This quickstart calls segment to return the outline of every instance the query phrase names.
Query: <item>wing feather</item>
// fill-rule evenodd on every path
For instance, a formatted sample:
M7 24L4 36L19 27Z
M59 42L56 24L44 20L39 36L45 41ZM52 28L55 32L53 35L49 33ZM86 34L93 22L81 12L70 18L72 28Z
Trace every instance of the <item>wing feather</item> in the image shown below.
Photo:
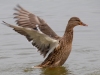
M19 26L15 26L7 23L5 22L3 22L4 24L14 29L15 30L19 30L25 33L24 34L24 35L30 37L32 42L32 45L36 47L38 50L39 52L40 50L40 54L41 54L45 57L47 54L48 53L51 51L51 52L58 46L59 42L59 41L52 38L47 35L36 30L31 29L33 28L28 28Z
M19 26L25 27L32 28L36 30L37 30L36 24L37 25L39 25L39 29L45 34L51 37L56 39L60 38L48 25L45 21L38 16L35 15L29 12L23 8L19 5L18 4L16 8L13 9L18 12L13 13L15 14L13 15L16 17L13 17L17 19L16 22L18 25ZM28 37L27 39L29 39ZM16 29L16 31L17 31L17 30Z

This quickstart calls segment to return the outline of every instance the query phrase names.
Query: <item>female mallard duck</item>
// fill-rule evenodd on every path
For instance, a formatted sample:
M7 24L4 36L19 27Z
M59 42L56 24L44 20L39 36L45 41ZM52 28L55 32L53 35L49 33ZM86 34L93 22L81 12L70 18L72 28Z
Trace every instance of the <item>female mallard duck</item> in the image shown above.
M18 16L15 16L16 19L17 17L17 24L20 26L15 26L7 23L3 21L4 24L12 28L17 32L25 36L26 36L27 39L32 42L32 45L36 47L44 57L47 56L47 57L40 65L34 66L39 68L48 67L53 67L62 66L64 64L68 57L71 51L73 38L73 29L74 27L79 25L84 26L88 26L82 22L78 17L73 17L69 19L71 20L69 20L66 28L63 37L59 37L46 23L42 18L41 20L38 16L34 16L36 15L30 13L24 9L22 7L18 6L19 9L16 8L15 10L16 10L19 12L14 14ZM39 26L40 31L38 31L38 30L38 29ZM38 27L36 27L36 23L38 26Z

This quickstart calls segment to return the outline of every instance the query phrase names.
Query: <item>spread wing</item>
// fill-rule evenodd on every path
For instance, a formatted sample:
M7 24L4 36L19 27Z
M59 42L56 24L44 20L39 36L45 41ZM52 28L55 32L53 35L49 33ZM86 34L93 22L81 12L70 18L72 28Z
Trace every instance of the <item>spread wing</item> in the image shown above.
M3 21L4 24L14 29L15 30L19 30L24 32L24 35L28 35L31 39L32 43L33 46L37 47L37 48L44 57L45 57L47 53L50 53L58 46L59 42L59 41L54 39L43 33L36 30L34 30L31 28L24 27L20 26L15 26L7 23Z
M18 25L24 27L31 28L35 30L37 30L36 24L37 26L38 24L39 29L44 33L49 36L55 39L61 38L48 26L48 25L44 20L37 16L29 12L20 6L18 4L17 7L14 9L18 12L14 13L15 17L14 18L18 19L16 21ZM14 30L23 35L21 31L20 30L16 30L16 29ZM28 36L25 37L30 41L31 41L31 38Z

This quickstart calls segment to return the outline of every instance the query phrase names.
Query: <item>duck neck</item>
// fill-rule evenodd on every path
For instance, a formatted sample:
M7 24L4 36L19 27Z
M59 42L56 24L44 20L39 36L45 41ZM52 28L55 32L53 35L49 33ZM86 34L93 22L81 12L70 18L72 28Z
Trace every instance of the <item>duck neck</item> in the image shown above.
M67 26L63 37L67 45L68 44L72 44L73 38L73 28L68 27Z

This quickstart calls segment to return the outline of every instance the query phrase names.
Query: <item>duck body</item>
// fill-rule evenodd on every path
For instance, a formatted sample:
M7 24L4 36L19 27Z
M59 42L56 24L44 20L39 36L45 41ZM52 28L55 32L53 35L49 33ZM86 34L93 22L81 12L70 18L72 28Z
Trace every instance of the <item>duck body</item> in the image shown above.
M69 35L67 36L62 37L59 41L59 45L55 48L53 52L51 52L48 56L40 65L36 66L37 67L53 67L62 66L64 64L68 57L71 51L72 46L73 34L73 30L69 30L71 31L67 31L64 35Z
M9 27L13 28L13 30L14 30L20 34L25 36L28 40L28 41L32 43L32 45L36 47L40 53L41 54L45 57L46 55L46 59L39 65L33 67L36 68L40 68L49 67L53 67L62 66L64 64L68 57L70 53L72 48L73 34L73 29L74 27L79 25L84 26L88 26L82 22L78 17L74 17L70 18L66 27L64 35L61 37L56 34L48 25L44 20L33 14L27 11L20 6L19 5L16 7L19 7L14 9L18 12L13 14L18 16L16 16L14 17L18 19L16 21L18 25L19 26L12 25L7 23L3 21L3 23ZM36 25L40 25L38 26L40 30L39 32L36 26Z

